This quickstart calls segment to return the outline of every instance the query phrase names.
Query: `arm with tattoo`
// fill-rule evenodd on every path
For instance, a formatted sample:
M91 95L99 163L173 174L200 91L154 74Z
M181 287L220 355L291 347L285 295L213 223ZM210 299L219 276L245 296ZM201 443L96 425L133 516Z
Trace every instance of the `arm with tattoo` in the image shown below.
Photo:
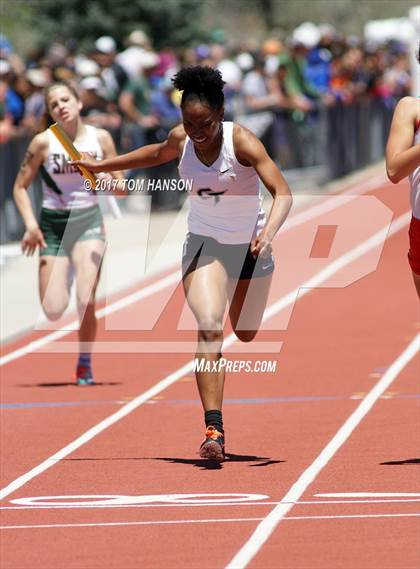
M32 152L28 149L25 154L21 165L20 167L20 171L23 172L30 162L34 156L34 153Z
M46 144L44 132L34 138L30 144L26 152L14 185L13 192L13 196L17 207L23 219L25 225L26 231L22 241L22 249L25 254L32 255L38 247L45 248L46 246L42 233L38 225L27 190L32 183L37 173L40 166L44 160Z

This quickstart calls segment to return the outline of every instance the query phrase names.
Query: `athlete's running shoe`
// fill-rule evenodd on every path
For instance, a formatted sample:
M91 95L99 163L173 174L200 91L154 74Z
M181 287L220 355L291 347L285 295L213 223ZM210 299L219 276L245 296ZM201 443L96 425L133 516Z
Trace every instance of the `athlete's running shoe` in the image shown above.
M90 367L78 366L76 372L76 384L80 386L87 385L94 385L95 383L94 381L92 372Z
M199 453L201 458L214 461L221 462L225 460L224 439L224 433L219 432L216 428L212 426L208 426L205 435L205 439L200 447Z

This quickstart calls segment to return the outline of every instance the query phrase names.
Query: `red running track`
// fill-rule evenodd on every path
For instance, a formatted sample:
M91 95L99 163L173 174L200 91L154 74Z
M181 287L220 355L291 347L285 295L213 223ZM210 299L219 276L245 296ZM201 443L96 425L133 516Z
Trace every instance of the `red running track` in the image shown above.
M2 436L1 569L182 568L246 567L297 569L414 569L420 567L419 529L419 368L414 340L418 331L418 305L407 262L407 185L392 186L383 182L367 192L379 201L348 201L311 220L290 226L276 242L277 269L269 304L276 307L253 345L265 350L282 341L281 352L247 353L252 344L228 359L276 360L276 373L231 373L227 376L224 411L229 459L217 470L198 458L197 449L202 437L202 415L190 367L191 352L150 353L149 346L181 341L188 347L195 339L194 331L175 329L184 311L179 286L151 331L136 330L154 310L165 305L170 289L163 289L115 313L100 330L99 340L108 352L95 355L95 373L100 385L86 389L75 388L69 380L75 354L60 352L75 345L75 332L6 363L2 368ZM394 217L383 249L355 250L388 223ZM14 352L47 333L39 332L6 348L6 355ZM318 288L302 289L295 303L289 293L315 277ZM112 353L127 341L134 353Z

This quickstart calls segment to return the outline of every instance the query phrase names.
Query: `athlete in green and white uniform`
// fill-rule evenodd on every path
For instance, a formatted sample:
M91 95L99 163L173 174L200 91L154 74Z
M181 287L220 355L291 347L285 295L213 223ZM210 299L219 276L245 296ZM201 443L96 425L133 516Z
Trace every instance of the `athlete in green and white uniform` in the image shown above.
M57 321L68 306L70 293L68 280L69 270L73 265L75 276L77 303L80 322L79 337L80 351L76 369L76 380L79 385L94 383L91 365L91 353L96 334L95 297L105 245L105 234L102 216L95 193L84 188L84 181L76 167L68 163L70 159L54 135L47 129L34 137L29 146L14 186L14 198L25 224L26 230L22 240L22 251L31 256L39 248L40 253L39 274L39 288L42 307L48 319ZM59 123L79 150L100 158L116 156L116 151L112 138L107 131L83 124L80 115L82 104L74 88L64 83L56 83L46 89L46 104L51 120ZM27 191L39 171L42 177L43 200L40 222L35 217ZM113 178L120 178L120 174L111 173Z

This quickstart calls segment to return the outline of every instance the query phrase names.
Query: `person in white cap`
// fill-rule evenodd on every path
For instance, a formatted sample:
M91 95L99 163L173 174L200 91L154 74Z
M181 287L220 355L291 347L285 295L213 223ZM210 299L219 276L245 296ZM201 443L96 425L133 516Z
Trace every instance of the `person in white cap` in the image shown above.
M115 40L110 36L102 36L95 41L95 51L94 58L101 68L100 75L105 85L106 91L106 96L108 100L117 103L119 97L128 80L128 75L122 66L116 61L117 47Z
M31 131L35 132L45 111L45 104L44 100L43 89L47 86L48 80L44 71L39 68L31 68L26 73L26 78L30 85L31 93L25 100L25 110L22 122L22 126Z
M119 101L119 105L127 120L125 134L130 140L130 149L133 149L152 141L150 137L153 129L159 125L159 118L153 113L151 101L151 90L149 80L149 76L151 72L159 63L159 57L154 52L145 52L142 63L143 69L142 73L135 78L130 80L122 92ZM135 170L129 175L135 175Z
M80 76L80 78L91 76L99 75L100 71L100 66L93 60L84 56L80 56L75 59L75 69L76 73Z
M81 114L83 118L87 123L99 128L104 128L112 134L115 140L118 136L122 121L121 116L117 109L116 105L109 101L106 96L106 87L104 82L101 77L95 76L83 78L80 83L80 98L83 104Z
M130 78L137 78L142 72L144 60L147 58L147 53L151 51L152 47L149 37L141 30L133 30L126 40L127 48L116 56L116 60L124 69Z

